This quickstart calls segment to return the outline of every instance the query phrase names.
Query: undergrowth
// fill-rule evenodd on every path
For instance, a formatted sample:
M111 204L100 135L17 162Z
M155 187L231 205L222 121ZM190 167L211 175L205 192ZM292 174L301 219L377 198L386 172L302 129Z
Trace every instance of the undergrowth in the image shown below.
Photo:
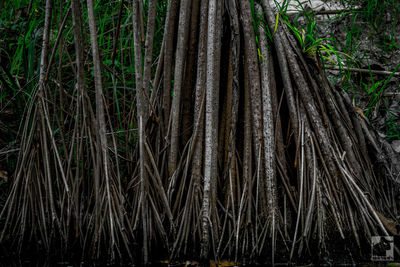
M312 57L318 54L324 67L335 66L339 67L338 73L334 75L329 75L331 82L351 94L355 104L362 108L366 116L370 119L374 119L379 112L386 112L383 116L389 118L389 111L383 107L386 90L389 86L390 81L394 80L394 73L399 70L400 65L385 65L387 60L383 57L389 58L400 51L400 37L397 33L400 29L400 2L396 0L383 1L377 0L365 0L361 1L347 0L339 0L346 8L337 14L333 14L321 16L312 10L310 1L285 0L283 1L275 1L279 11L275 21L283 21L296 37L304 53ZM400 133L399 126L400 118L397 114L391 118L381 130L385 132L387 139L399 139ZM392 73L386 76L376 75L372 72L378 67L385 69ZM348 68L369 69L369 74L362 74ZM369 59L374 57L378 59L379 65L370 63ZM366 43L374 49L368 50L364 47ZM298 6L294 10L292 6Z

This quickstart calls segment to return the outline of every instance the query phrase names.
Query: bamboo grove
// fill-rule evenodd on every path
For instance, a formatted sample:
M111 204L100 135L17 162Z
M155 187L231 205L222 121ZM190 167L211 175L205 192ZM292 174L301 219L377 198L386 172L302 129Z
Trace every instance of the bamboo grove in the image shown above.
M173 259L229 259L236 262L264 260L271 263L321 257L330 251L334 240L350 245L360 255L369 250L370 236L396 234L395 222L399 215L399 156L371 127L346 93L330 85L317 58L305 57L292 33L268 1L226 0L115 1L108 4L115 11L100 36L96 0L46 1L45 5L38 78L25 110L19 133L20 150L7 201L0 217L6 217L0 240L17 247L21 253L31 244L41 244L44 251L79 251L79 257L118 259L128 258L135 262L147 263L156 256Z

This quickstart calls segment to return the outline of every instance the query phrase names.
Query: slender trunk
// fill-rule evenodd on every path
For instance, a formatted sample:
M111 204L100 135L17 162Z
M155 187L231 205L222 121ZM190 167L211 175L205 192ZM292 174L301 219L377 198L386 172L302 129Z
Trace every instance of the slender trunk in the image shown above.
M139 157L140 179L140 215L142 224L143 248L143 260L144 264L148 264L148 229L149 231L148 222L147 187L148 176L145 167L146 163L146 155L144 150L145 134L145 125L144 123L146 115L146 106L142 75L142 61L141 42L141 38L139 29L140 25L139 21L140 17L139 11L140 7L139 0L133 0L133 16L134 38L135 66L135 70L137 114L137 120L139 128ZM146 47L147 57L146 59L151 61L151 53L149 54L150 47ZM150 77L146 77L148 85L150 81ZM150 15L148 19L152 19ZM146 67L151 68L151 65ZM146 60L145 63L147 65Z
M164 61L164 78L163 99L164 121L164 133L168 134L170 116L171 96L171 84L173 63L174 43L175 23L178 7L178 0L171 0L168 6L166 21L165 31L163 43L165 44Z
M85 87L84 66L83 67L84 57L84 52L83 39L81 27L81 13L80 4L79 0L72 0L72 12L73 24L75 44L76 55L77 77L77 81L78 91L83 91Z
M275 32L273 36L274 44L276 51L284 88L286 95L287 102L291 124L293 131L295 137L299 136L299 124L297 116L297 102L295 98L293 86L291 81L290 74L286 57L285 52L283 48L284 47L281 35L283 34L279 28L276 32L274 30L275 26L275 17L272 11L273 9L270 4L269 0L262 0L261 4L265 13L265 16L267 20L270 32Z
M273 60L268 49L267 36L262 26L258 28L261 54L263 58L261 58L261 73L263 117L263 129L265 170L268 210L268 216L271 221L272 247L272 262L274 265L275 243L276 228L278 207L277 200L277 195L275 165L275 130L272 97L272 90L275 90L274 86L271 79L275 79L272 68L270 68L270 61ZM257 5L257 11L260 16L262 14L262 10L261 6Z
M192 111L193 107L192 102L193 89L195 81L195 77L196 69L195 67L197 50L197 46L199 42L198 36L199 26L199 22L200 0L194 0L192 6L191 17L190 21L189 38L189 42L188 53L186 62L185 75L182 96L182 126L181 147L184 147L187 143L192 133L193 119L192 121L193 116Z
M181 108L182 88L185 65L186 54L188 39L188 33L190 17L190 9L191 1L182 1L180 6L178 34L177 47L175 65L174 78L173 99L171 109L171 118L170 140L169 171L169 175L171 178L176 169L178 158L179 151Z
M197 131L193 132L193 135L197 135L197 141L195 144L193 157L192 164L192 171L191 176L195 183L199 185L201 181L202 173L203 148L204 136L204 112L205 94L204 85L206 82L206 72L207 50L207 29L208 21L207 23L208 9L208 0L204 0L201 2L200 21L200 31L198 52L197 65L197 71L195 93L194 119L197 126Z
M251 132L253 137L254 155L255 154L257 175L263 177L263 173L264 167L261 163L261 159L263 147L262 124L261 97L260 71L259 68L257 54L257 49L255 41L255 36L253 28L250 2L246 1L240 1L240 12L243 25L245 64L246 68L243 70L247 72L249 91L249 101L250 105L248 108L251 112ZM246 224L250 231L253 231L252 223L253 223L252 215L253 203L253 189L252 172L250 172L248 182L248 198L247 219ZM257 192L256 197L256 203L261 199L260 205L265 209L265 191L258 188L256 188ZM262 188L264 184L264 179L259 180ZM245 137L245 139L249 138L251 141L251 136ZM258 214L254 214L257 218ZM250 238L254 238L254 234ZM252 164L250 160L249 165ZM256 210L258 213L258 206Z
M145 161L144 140L144 133L143 118L140 114L139 119L139 144L140 166L140 195L141 203L142 224L143 246L143 263L146 265L148 262L148 240L147 209L147 187L146 189L147 181L147 177L145 169L145 164L144 159Z
M48 67L48 56L49 48L50 29L52 6L52 0L46 0L44 27L42 46L41 56L40 63L39 84L38 95L38 108L40 120L38 120L38 130L42 133L39 137L43 146L42 150L42 159L44 166L42 166L44 173L44 177L48 181L40 181L45 183L45 190L47 191L48 197L49 202L45 204L50 205L50 212L48 211L51 215L50 223L52 229L54 226L54 222L56 218L56 213L54 203L53 187L52 182L50 178L50 170L47 140L46 134L45 119L45 107L46 103L43 99L45 96L45 86L47 82L45 78ZM45 235L46 237L44 241L45 246L47 251L49 249L50 241L48 238L48 234L46 230Z
M87 0L88 19L89 23L91 44L94 66L95 88L96 93L95 97L97 126L97 138L98 138L96 146L97 152L97 168L102 171L97 172L98 177L96 177L97 184L101 183L101 178L104 177L107 204L108 206L108 212L110 227L110 235L111 239L110 246L113 250L115 243L114 230L114 218L112 212L111 198L110 187L111 175L108 154L108 150L106 132L106 123L105 119L103 97L104 99L101 71L101 65L99 47L97 38L97 34L93 0ZM100 198L95 202L100 204ZM97 212L101 212L99 209Z
M218 47L220 44L217 27L218 17L219 12L218 5L216 0L209 0L208 28L207 55L206 93L205 129L205 155L204 178L203 200L202 207L202 232L201 257L204 260L208 258L210 245L210 223L212 220L211 216L213 211L213 205L217 204L212 202L212 191L216 188L210 188L214 185L217 178L217 165L216 161L218 148L215 146L218 136L217 130L218 120L218 111L215 104L218 103L219 85L215 78L219 69Z
M201 200L201 188L200 190L203 174L203 157L204 135L204 122L205 90L204 85L206 82L207 41L207 32L208 0L201 0L200 21L200 27L199 40L197 64L197 70L195 90L194 117L194 129L193 136L196 140L194 147L191 172L191 178L193 182L193 198L196 202L193 208L196 208L199 204ZM201 216L200 212L197 216Z
M142 87L143 93L144 103L142 103L143 120L144 126L146 126L149 113L149 103L150 99L149 99L151 87L151 78L152 58L154 38L155 19L156 13L156 8L157 0L150 0L149 3L147 29L145 45L144 71L143 83ZM151 88L154 90L156 88Z
M252 157L252 129L251 125L252 119L251 114L252 110L251 109L250 88L250 84L248 72L246 72L247 62L244 63L245 68L244 79L244 91L245 89L244 96L244 136L243 159L243 178L247 192L246 197L247 204L246 213L246 228L250 227L252 211L253 204L252 195L252 164L253 166ZM240 227L240 219L238 223ZM259 154L256 154L257 159ZM238 235L237 238L241 238Z

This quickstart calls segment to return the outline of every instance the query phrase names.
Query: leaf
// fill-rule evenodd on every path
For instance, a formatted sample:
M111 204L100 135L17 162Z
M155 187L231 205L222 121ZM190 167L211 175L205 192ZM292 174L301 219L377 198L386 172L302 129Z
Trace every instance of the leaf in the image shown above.
M273 34L275 34L276 31L278 26L279 18L280 13L278 12L276 16L276 18L274 30Z
M258 54L260 60L261 58L265 60L265 59L261 53L260 49L258 48L257 49Z

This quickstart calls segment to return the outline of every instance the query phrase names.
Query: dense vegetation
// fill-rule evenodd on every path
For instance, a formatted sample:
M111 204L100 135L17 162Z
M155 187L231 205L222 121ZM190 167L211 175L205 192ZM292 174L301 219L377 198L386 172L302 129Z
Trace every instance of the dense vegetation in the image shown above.
M288 0L274 8L269 1L203 0L85 1L18 0L0 2L0 164L1 188L0 239L3 245L15 248L18 253L45 252L58 256L148 263L157 259L185 259L282 262L324 262L336 257L349 262L369 260L372 235L397 235L400 215L400 157L390 143L400 138L399 111L387 108L389 99L384 90L396 84L400 63L379 74L358 49L362 26L376 37L379 53L388 54L399 51L399 4L395 1L362 1L346 10L334 13L326 24L338 23L345 29L341 34L326 35L326 28L314 12L304 8L302 12L291 13ZM382 110L386 119L380 130L371 123Z

